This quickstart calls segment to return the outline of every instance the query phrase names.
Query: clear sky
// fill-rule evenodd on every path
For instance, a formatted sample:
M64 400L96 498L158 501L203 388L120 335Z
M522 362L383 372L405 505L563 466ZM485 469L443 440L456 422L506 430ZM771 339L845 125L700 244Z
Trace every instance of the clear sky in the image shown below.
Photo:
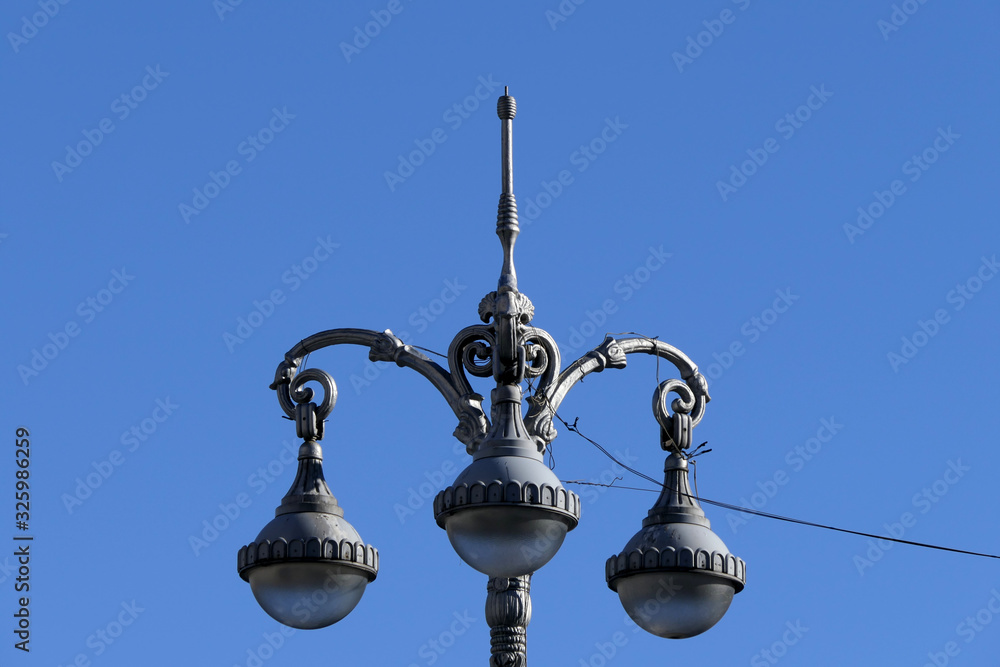
M536 305L535 322L562 344L564 367L612 332L637 331L681 347L707 375L713 400L694 437L714 450L698 459L700 495L793 517L977 551L998 552L996 486L999 277L997 92L1000 10L995 3L926 1L635 3L590 2L436 3L399 0L358 3L271 3L229 0L160 3L11 0L0 11L5 100L0 266L3 343L0 569L0 663L56 666L369 664L404 666L486 664L490 637L483 613L486 579L462 563L433 519L430 498L467 464L447 405L423 378L347 346L314 354L308 362L333 374L341 395L326 427L326 476L349 521L381 552L381 572L352 615L329 629L281 634L236 573L236 554L268 521L295 474L286 451L298 444L268 385L285 352L302 338L328 328L390 329L410 343L444 353L457 330L476 322L479 299L497 286L502 251L494 233L500 169L496 99L508 84L519 105L514 127L515 188L523 222L516 255L520 288ZM604 580L604 564L639 528L654 493L578 485L584 516L555 559L534 577L529 652L533 665L995 665L1000 649L1000 563L822 531L705 506L715 531L748 565L748 584L719 625L700 637L676 642L636 632ZM649 406L658 369L649 357L587 379L568 396L560 413L635 468L659 477L664 459ZM558 477L649 488L562 427L553 449ZM13 648L18 598L14 536L30 535L30 655ZM30 432L29 529L15 528L16 428Z

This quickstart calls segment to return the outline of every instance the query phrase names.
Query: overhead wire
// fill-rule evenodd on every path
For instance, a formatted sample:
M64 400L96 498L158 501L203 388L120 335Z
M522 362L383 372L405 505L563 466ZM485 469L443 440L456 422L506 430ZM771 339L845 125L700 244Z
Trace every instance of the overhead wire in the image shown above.
M703 503L734 511L801 525L913 546L1000 560L1000 555L978 552L909 540L848 529L756 510L681 492L685 496ZM660 489L649 489L572 481L566 483L598 485L610 488L658 492L665 488L674 493L678 491L620 461L597 442L583 434L577 426L578 418L571 425L554 411L552 412L566 428L586 440L622 468L656 485Z
M767 512L714 500L699 496L695 481L695 494L681 494L699 502L744 514L748 514L790 523L918 547L993 559L1000 559L1000 555L973 551L914 541L888 536L853 530ZM655 489L615 485L614 482L622 478L618 477L609 484L590 482L579 480L563 480L568 484L589 485L624 490L631 490L658 493L665 489L675 492L679 491L668 487L662 482L631 467L619 460L603 446L580 431L577 417L571 425L549 404L552 414L569 430L585 440L623 469L655 485ZM537 393L530 378L525 378L531 395ZM659 387L659 355L654 355L656 359L656 382ZM623 332L653 341L658 339L633 332ZM555 461L549 443L550 469L554 469ZM445 355L423 347L413 346L436 355L447 358ZM703 443L690 454L694 456L707 443ZM708 449L699 453L703 454L712 450ZM543 393L543 397L548 404L548 399Z

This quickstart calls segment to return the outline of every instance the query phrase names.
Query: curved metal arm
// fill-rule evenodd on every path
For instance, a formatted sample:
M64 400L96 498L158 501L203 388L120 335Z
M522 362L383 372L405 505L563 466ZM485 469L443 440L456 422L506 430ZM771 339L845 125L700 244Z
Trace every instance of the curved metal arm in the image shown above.
M307 377L299 382L296 375L303 358L309 353L330 346L346 344L370 347L369 358L373 361L395 362L398 366L412 368L429 380L445 398L460 422L453 433L472 453L489 430L489 423L482 408L482 396L471 391L466 382L464 386L456 382L452 374L420 352L404 343L389 330L380 333L373 330L343 328L324 331L313 335L301 341L290 350L276 369L275 380L269 387L277 391L279 402L284 412L291 418L296 418L297 404L311 400L312 391L300 384L313 378ZM329 400L325 396L324 405Z
M647 338L631 338L620 340L608 336L601 344L575 361L553 381L540 385L537 391L528 399L531 406L524 420L530 434L544 447L558 435L551 421L568 392L587 375L609 368L626 368L626 355L642 353L660 357L672 363L680 372L682 381L674 379L661 383L654 396L654 412L662 428L665 446L682 446L681 442L671 443L675 436L687 432L701 421L710 398L706 380L689 357L676 348L661 341ZM674 412L690 416L690 420L674 420L665 409L665 396L671 392L679 394L671 406Z

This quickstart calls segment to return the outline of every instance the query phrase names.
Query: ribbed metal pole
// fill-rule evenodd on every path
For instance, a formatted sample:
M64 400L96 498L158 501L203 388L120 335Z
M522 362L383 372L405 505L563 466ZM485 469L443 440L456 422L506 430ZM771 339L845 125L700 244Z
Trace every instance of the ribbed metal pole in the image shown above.
M491 629L491 650L490 667L526 667L526 629L531 620L530 575L513 578L494 577L490 579L487 587L488 593L485 609L486 620Z

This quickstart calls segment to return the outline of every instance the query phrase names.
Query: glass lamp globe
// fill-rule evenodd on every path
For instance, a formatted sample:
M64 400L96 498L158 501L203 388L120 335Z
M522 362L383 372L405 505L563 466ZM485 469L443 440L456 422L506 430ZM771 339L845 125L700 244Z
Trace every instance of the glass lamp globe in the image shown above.
M568 531L576 527L580 516L579 496L564 488L558 478L542 461L542 448L528 436L521 414L521 393L518 385L502 385L492 391L494 422L490 432L475 453L473 461L456 479L452 485L438 494L434 502L435 518L439 526L446 530L451 544L462 560L475 569L492 577L517 577L533 573L549 562L559 550Z
M493 577L515 577L535 572L550 561L559 550L569 529L567 522L542 508L507 506L489 506L467 509L450 516L445 526L451 544L462 560L478 571Z
M696 636L713 627L726 613L735 595L745 586L745 562L730 553L723 541L710 528L710 524L688 484L687 460L674 453L666 460L664 490L643 523L643 528L633 536L619 555L611 557L607 562L606 575L609 587L617 592L623 607L636 624L656 636L674 639Z
M361 599L369 580L365 572L352 567L333 563L314 562L279 563L256 568L249 573L249 581L254 597L267 614L284 625L300 629L316 629L326 627L340 621L352 611Z
M617 591L623 607L635 623L650 633L663 638L680 639L696 636L713 627L727 612L737 588L733 582L708 574L694 571L637 573L618 582Z
M238 551L238 569L240 576L250 584L254 597L267 614L284 625L300 629L319 629L340 621L359 603L368 583L376 578L378 567L378 551L365 544L356 530L343 517L343 512L323 479L321 450L317 442L309 441L300 446L298 472L291 488L275 512L276 516L260 532L253 542Z
M435 501L435 514L438 524L446 530L451 544L462 560L475 569L492 577L517 577L535 572L551 560L561 547L567 532L575 527L579 521L580 509L578 496L563 487L553 472L538 459L514 454L478 458L460 474L452 486L439 493Z

